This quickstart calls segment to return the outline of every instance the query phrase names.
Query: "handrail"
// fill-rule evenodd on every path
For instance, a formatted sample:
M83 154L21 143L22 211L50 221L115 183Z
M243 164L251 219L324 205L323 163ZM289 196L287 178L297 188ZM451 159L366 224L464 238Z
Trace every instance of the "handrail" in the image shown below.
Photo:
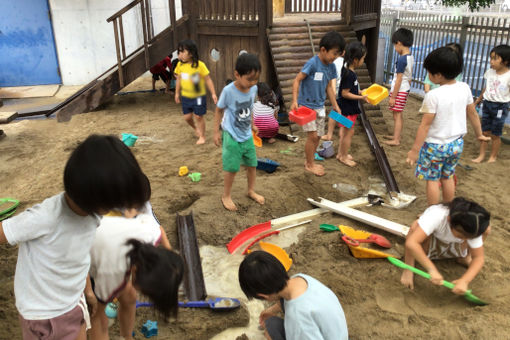
M144 0L135 0L133 1L111 16L107 19L107 22L111 22L112 21L126 12L130 9L132 8L142 1Z

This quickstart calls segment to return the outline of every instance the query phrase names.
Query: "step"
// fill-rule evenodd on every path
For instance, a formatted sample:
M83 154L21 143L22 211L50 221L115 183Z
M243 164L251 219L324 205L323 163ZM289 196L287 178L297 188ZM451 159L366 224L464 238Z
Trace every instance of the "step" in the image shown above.
M273 55L273 59L276 61L286 60L290 57L293 59L300 60L304 63L314 55L312 53L311 50L307 53L303 53L283 54L279 54Z
M311 45L309 44L305 44L301 46L284 46L272 48L272 52L271 52L273 55L286 54L284 53L291 54L303 52L308 52L313 54Z
M315 26L315 25L319 25L338 26L345 27L346 31L348 29L352 29L352 28L340 20L323 21L313 20L308 20L309 24ZM291 26L291 27L303 25L304 21L305 20L298 20L294 21L273 21L272 25L273 29L275 27L287 27Z
M308 28L304 21L302 26L291 27L287 26L283 27L274 27L271 29L271 33L297 33L308 32ZM353 29L343 28L345 26L328 26L330 25L323 26L317 25L313 25L310 29L314 32L321 32L326 33L330 31L336 31L340 33L343 32L348 32Z
M300 32L283 32L279 33L271 32L268 36L270 41L277 41L281 40L286 41L293 41L303 39L307 39L309 42L309 34L307 29ZM320 39L329 31L323 32L319 32L312 29L312 39L316 39L320 41ZM355 32L347 32L344 35L343 32L339 32L344 39L351 38L356 38Z

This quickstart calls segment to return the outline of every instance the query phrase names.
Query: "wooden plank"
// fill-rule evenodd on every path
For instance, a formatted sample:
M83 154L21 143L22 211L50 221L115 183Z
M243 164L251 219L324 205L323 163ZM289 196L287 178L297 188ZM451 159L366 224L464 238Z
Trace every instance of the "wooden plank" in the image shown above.
M120 16L119 19L119 27L120 35L121 51L122 53L121 58L123 59L127 58L126 57L125 43L123 26L122 16Z
M143 0L135 0L133 1L118 11L108 18L107 17L107 22L111 22L112 21L126 12L130 9L137 5L138 3L142 1Z
M120 86L121 88L124 87L124 79L122 67L122 60L120 50L118 33L117 20L116 18L113 22L114 34L115 39L115 43L117 59L117 66L119 78Z
M197 32L199 35L218 36L216 35L227 36L246 36L244 37L256 36L259 34L258 27L254 26L255 27L246 27L233 25L225 26L216 26L218 25L212 26L207 24L201 23L197 25Z
M18 117L18 112L14 111L7 111L3 112L0 112L0 124L6 124L10 122Z

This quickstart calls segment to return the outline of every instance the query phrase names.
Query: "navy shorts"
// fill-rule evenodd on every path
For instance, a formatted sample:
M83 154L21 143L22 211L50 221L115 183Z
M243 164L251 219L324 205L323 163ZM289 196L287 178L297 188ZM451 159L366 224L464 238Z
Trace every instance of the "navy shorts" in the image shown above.
M167 82L170 78L170 72L169 72L165 70L164 72L160 73L156 73L152 75L152 78L156 81L160 79L165 82Z
M501 136L502 134L505 121L508 115L508 109L509 103L493 102L485 100L483 102L481 123L482 131L486 132L490 131L492 135L497 136Z
M194 98L188 98L183 96L181 97L182 107L183 114L186 114L193 113L199 116L201 116L205 114L207 110L206 101L206 97L205 95L200 97Z
M272 340L285 340L286 338L284 325L284 321L281 317L273 316L265 320L265 327L267 332ZM284 304L284 300L280 299L281 308L283 313L285 312Z

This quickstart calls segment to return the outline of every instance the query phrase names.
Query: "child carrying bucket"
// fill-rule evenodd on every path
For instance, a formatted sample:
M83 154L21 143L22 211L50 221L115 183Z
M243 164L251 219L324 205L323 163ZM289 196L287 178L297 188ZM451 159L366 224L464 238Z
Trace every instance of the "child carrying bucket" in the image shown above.
M349 153L351 143L354 132L354 124L361 111L360 110L358 101L361 100L368 102L367 95L360 95L359 85L355 69L363 65L367 51L365 46L359 40L348 44L345 55L345 66L342 70L342 75L337 98L337 102L341 110L341 114L345 116L354 123L350 128L339 124L340 128L339 133L339 146L338 153L336 157L338 161L350 167L357 166L353 158Z
M456 258L458 262L468 267L465 273L458 279L452 282L456 285L452 291L457 294L462 295L466 293L469 284L482 269L484 262L484 254L483 243L490 231L490 213L476 203L461 197L456 197L449 205L441 204L430 206L411 226L405 242L405 263L414 267L415 259L426 269L431 276L432 284L442 285L443 277L431 260L435 259ZM409 288L414 289L413 274L410 270L404 270L400 282Z

